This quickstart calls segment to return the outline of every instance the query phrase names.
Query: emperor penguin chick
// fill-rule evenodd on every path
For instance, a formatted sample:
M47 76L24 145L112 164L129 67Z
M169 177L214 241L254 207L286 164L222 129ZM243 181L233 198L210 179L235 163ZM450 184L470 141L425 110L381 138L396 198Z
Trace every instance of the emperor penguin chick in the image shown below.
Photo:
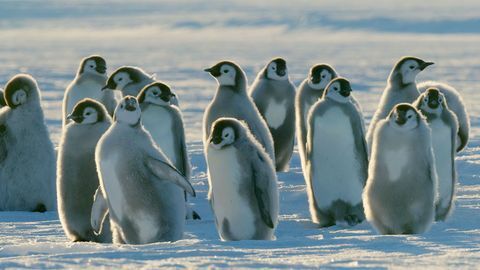
M336 78L331 81L326 88L323 98L313 105L308 118L308 131L306 151L306 182L308 191L310 210L313 221L323 227L334 225L338 222L345 222L352 226L361 222L365 219L362 201L362 191L367 179L368 163L368 157L363 125L362 116L355 105L350 101L352 89L349 82L343 78Z
M407 56L400 59L394 66L388 78L387 85L383 92L380 102L375 113L374 114L369 126L367 134L367 143L370 148L372 147L373 134L379 121L386 118L395 105L401 103L412 103L417 99L420 93L417 88L416 81L415 82L417 75L427 67L434 64L431 62L427 62L419 58Z
M69 122L66 118L69 113L73 111L74 106L80 101L85 98L91 98L103 103L110 115L112 116L117 102L113 91L102 91L102 87L105 85L107 78L106 72L107 68L105 59L97 55L93 55L82 59L75 78L68 86L65 92L62 109L63 110L62 117L63 128Z
M56 206L55 179L55 153L45 121L40 102L40 92L36 81L30 75L20 74L10 79L6 85L4 95L8 107L0 110L0 131L2 135L0 154L0 211L54 211Z
M89 98L79 101L67 118L73 121L65 127L60 143L59 148L57 166L57 187L58 209L59 217L64 230L68 238L73 241L102 241L102 239L95 234L90 224L92 204L95 193L99 185L99 181L95 161L95 148L99 139L109 127L111 123L111 118L103 105L92 99ZM112 235L110 231L103 233Z
M191 168L186 146L185 133L182 115L180 109L176 106L171 105L171 101L175 96L168 85L157 81L144 87L137 97L140 104L142 112L142 123L144 127L150 134L155 142L175 167L178 170L185 176L187 180L190 180L190 172ZM187 217L200 220L200 216L194 211L188 209L188 213Z
M217 229L222 240L226 241L243 240L273 240L279 212L279 204L277 180L273 163L263 148L252 135L246 125L233 118L220 118L213 123L205 150L209 175L209 200L214 213Z
M418 84L418 87L421 93L425 92L429 88L435 88L439 90L445 97L447 103L450 110L454 112L457 118L459 126L456 142L456 152L460 152L465 148L467 144L469 139L470 127L470 120L469 115L467 111L465 102L460 94L456 89L449 85L444 83L432 81L427 81Z
M268 63L259 73L250 90L250 94L256 106L266 122L273 138L276 166L276 171L288 171L290 161L293 151L295 136L295 87L290 80L288 75L286 61L281 58L275 58Z
M445 96L436 88L429 88L419 97L415 103L416 108L419 109L426 118L432 131L432 142L438 178L438 199L436 203L436 220L440 220L444 221L447 218L454 207L454 201L456 178L455 160L456 152L456 140L458 129L458 123L457 118L453 112L449 109Z
M161 150L154 142L150 134L146 131L141 123L141 110L136 98L131 96L125 96L117 107L114 116L114 122L101 138L96 148L95 160L99 173L101 192L95 196L91 221L94 230L98 231L107 212L109 213L114 243L141 244L163 241L175 241L182 238L185 224L185 206L183 190L194 196L194 189L181 173L175 168Z
M246 122L252 134L264 148L274 163L275 165L275 158L273 140L266 123L252 100L247 94L246 90L247 84L247 79L243 70L235 63L228 61L222 61L212 67L204 70L211 74L217 81L219 85L214 98L205 110L203 124L203 135L204 147L208 144L207 140L210 136L211 128L213 122L222 117L231 117Z
M432 150L431 131L426 121L411 104L402 103L395 106L392 111L386 119L379 121L374 133L367 182L363 196L365 212L368 221L382 234L413 234L422 233L428 230L434 220L434 205L437 181L434 155Z

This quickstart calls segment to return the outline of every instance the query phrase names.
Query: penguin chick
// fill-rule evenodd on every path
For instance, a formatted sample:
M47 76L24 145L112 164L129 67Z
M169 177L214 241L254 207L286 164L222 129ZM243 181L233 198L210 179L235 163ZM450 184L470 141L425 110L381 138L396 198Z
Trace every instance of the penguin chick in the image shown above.
M426 121L411 104L402 103L395 106L387 118L378 122L373 138L371 157L369 165L368 178L363 197L365 212L368 221L382 234L415 234L422 233L428 230L434 220L434 205L437 180L434 155L432 149L431 132Z
M277 180L273 163L263 148L253 136L246 125L233 118L220 118L213 123L205 150L209 175L209 200L215 216L216 226L222 240L226 241L245 240L274 240L274 231L278 222L279 204Z
M376 128L377 122L383 119L385 119L395 105L401 103L412 103L417 99L420 93L419 92L415 81L418 74L427 67L434 64L433 62L427 62L416 57L407 56L400 59L394 66L388 78L386 87L383 92L380 102L375 113L374 114L369 126L367 134L367 143L369 147L372 147L373 132Z
M143 244L162 241L175 241L182 238L185 224L185 206L183 190L194 196L194 189L181 173L175 168L161 150L154 142L150 134L146 131L141 123L141 110L136 98L131 96L125 96L115 110L114 122L101 138L96 148L95 158L100 180L101 194L97 194L92 209L91 223L96 232L100 229L102 222L108 210L114 243Z
M142 112L142 123L144 127L150 134L155 142L160 148L176 168L190 181L191 167L187 151L183 119L180 109L176 106L171 105L171 101L175 96L168 85L158 81L144 87L137 97L140 104ZM187 209L188 214L187 218L200 219L200 217L194 210Z
M113 91L102 91L102 87L105 85L107 78L106 72L107 68L105 59L97 55L93 55L82 59L74 80L70 83L65 92L62 108L63 113L62 124L63 128L69 121L66 119L67 115L71 112L76 104L85 98L91 98L100 102L103 103L110 115L112 116L117 102Z
M319 100L311 109L308 119L306 155L306 181L309 199L310 210L313 221L323 227L334 225L338 222L345 222L352 226L361 222L365 219L362 201L362 191L367 179L368 163L368 158L363 126L362 115L351 101L351 87L349 81L343 78L335 78L327 85L323 99Z
M455 166L456 144L456 140L458 129L458 122L454 113L449 108L445 97L437 88L430 88L421 94L415 103L415 107L425 116L432 131L432 142L438 178L438 193L439 197L436 203L436 220L444 221L450 214L454 207L455 184L457 179Z
M57 187L58 209L59 217L63 228L68 238L72 241L90 241L103 242L102 239L95 234L90 224L91 212L95 193L99 185L99 181L95 161L95 148L99 139L109 127L111 123L111 119L104 105L93 99L87 98L77 103L72 112L66 118L72 120L65 128L59 146L57 166ZM109 231L102 234L112 234Z
M247 94L246 90L247 84L247 79L243 70L236 64L230 61L221 61L212 67L204 70L210 73L218 82L218 87L215 95L213 99L206 109L204 114L203 127L203 140L205 148L208 144L207 140L210 136L211 127L213 122L222 117L231 117L246 122L252 134L259 142L263 146L270 157L275 164L275 158L273 140L266 123L252 100Z
M55 188L55 154L46 124L40 102L40 92L37 84L32 76L24 74L20 74L15 76L7 82L4 92L5 100L8 107L0 110L0 135L1 139L0 148L0 211L54 211L56 203Z
M290 161L293 151L295 136L295 87L289 79L286 62L283 58L275 58L268 63L259 73L250 90L250 95L263 118L266 122L273 139L276 164L276 171L288 171Z
M438 89L445 96L449 109L454 112L456 116L458 121L459 127L456 143L456 152L460 152L465 148L468 143L469 139L470 127L470 120L469 115L467 111L465 102L460 94L456 89L449 85L444 83L432 81L426 81L417 85L421 93L432 87Z

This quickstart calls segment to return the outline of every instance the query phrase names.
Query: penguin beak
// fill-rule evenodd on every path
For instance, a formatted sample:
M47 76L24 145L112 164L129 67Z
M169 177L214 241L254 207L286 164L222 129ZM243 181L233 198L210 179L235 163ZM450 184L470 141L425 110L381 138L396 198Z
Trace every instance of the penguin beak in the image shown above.
M418 68L422 71L427 67L434 64L433 62L422 62L424 63L420 63Z
M116 83L113 82L113 80L108 80L106 85L102 87L101 91L102 89L102 91L107 90L115 90L117 86Z
M349 97L352 90L351 88L347 88L347 89L342 88L340 92L340 94L344 97Z
M221 143L222 141L222 137L220 136L214 136L210 139L210 143L214 143L212 144L217 145Z
M434 99L429 99L428 106L433 109L434 109L438 108L439 104L438 100Z
M97 72L101 74L105 74L106 70L107 69L105 65L98 65L97 63L96 70Z
M221 74L220 70L218 69L220 68L212 67L210 68L204 69L205 72L209 72L213 77L219 77Z
M83 121L83 117L78 115L70 114L66 117L67 120L71 120L77 123L79 123Z

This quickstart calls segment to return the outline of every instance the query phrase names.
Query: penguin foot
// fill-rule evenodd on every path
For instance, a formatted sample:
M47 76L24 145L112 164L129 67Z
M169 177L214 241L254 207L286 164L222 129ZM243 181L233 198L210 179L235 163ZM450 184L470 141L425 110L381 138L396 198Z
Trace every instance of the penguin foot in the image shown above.
M42 203L38 203L40 204L37 204L36 208L31 211L34 212L38 212L42 213L47 211L47 210L46 206Z
M201 220L201 216L195 211L192 210L192 214L193 220Z
M350 226L354 226L362 222L362 221L358 216L354 215L347 215L345 218L345 220L348 224Z

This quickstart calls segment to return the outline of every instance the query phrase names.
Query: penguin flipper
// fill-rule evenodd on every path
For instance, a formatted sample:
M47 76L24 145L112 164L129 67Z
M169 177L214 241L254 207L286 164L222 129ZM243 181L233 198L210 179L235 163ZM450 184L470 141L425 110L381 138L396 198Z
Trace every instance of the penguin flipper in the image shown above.
M102 231L102 227L104 220L107 215L108 211L108 207L107 202L102 193L100 187L96 190L94 197L94 201L92 206L91 215L91 225L94 231L97 235Z
M175 167L166 162L152 157L148 157L145 162L146 166L151 172L154 175L158 178L163 180L167 180L174 183L182 188L194 197L196 196L195 191L190 182L186 179L184 175L179 172Z
M257 202L259 209L260 214L263 221L268 227L273 229L274 225L271 213L270 212L270 207L272 199L269 193L269 184L268 179L272 178L268 173L269 170L265 170L266 162L262 156L257 153L258 157L258 162L253 161L251 167L252 165L252 178L254 186L254 191Z

